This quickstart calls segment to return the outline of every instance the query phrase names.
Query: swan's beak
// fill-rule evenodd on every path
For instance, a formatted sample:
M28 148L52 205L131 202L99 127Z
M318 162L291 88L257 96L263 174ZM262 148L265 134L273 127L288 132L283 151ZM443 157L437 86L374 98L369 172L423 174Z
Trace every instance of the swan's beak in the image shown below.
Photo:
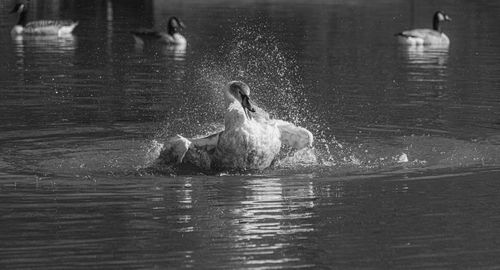
M179 21L179 24L180 28L185 29L186 28L185 24L181 21Z
M452 21L451 17L450 17L447 15L445 15L445 21Z
M246 95L242 95L242 105L244 109L246 114L247 114L248 118L251 118L251 116L248 112L248 111L253 112L255 112L255 110L251 104L250 101L249 97Z

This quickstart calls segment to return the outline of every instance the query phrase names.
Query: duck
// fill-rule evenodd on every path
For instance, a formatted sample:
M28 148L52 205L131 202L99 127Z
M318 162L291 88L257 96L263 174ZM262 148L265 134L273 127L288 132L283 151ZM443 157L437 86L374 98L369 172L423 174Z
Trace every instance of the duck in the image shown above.
M184 23L177 17L174 16L169 18L167 26L167 32L158 31L151 29L142 29L131 31L137 43L143 43L147 40L154 41L158 41L170 45L186 46L187 42L186 38L178 32L180 28L184 29L185 27Z
M270 118L269 114L253 103L250 98L250 87L242 81L231 81L224 88L224 102L225 106L224 123L224 130L214 134L204 137L188 139L180 135L176 135L165 142L160 152L159 163L170 165L186 165L190 168L196 168L204 170L233 170L240 171L257 170L261 171L271 166L276 159L283 146L298 150L312 146L314 138L310 131L283 120Z
M39 20L35 21L27 22L27 17L28 9L26 5L27 4L19 3L14 6L14 9L9 13L19 13L18 23L12 28L11 33L13 36L20 35L54 35L61 36L71 34L74 29L79 23L71 20Z
M394 35L398 37L398 42L402 44L413 45L438 45L449 46L450 41L446 34L444 34L441 27L441 23L445 21L451 21L451 18L442 11L436 11L433 17L433 29L419 29L407 30Z

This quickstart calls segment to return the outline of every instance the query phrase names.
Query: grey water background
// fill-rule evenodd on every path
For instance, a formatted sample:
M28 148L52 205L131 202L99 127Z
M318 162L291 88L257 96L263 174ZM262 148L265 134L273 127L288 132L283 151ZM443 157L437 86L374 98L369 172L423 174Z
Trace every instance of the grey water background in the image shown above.
M500 210L498 191L500 187L500 26L498 22L500 2L490 1L212 1L55 1L31 1L29 19L72 19L81 22L71 37L11 37L9 32L17 17L8 14L15 1L0 2L0 212L0 269L167 269L190 268L233 269L307 268L316 269L418 269L499 268ZM277 117L308 127L316 137L315 150L284 156L277 167L259 173L202 175L195 172L181 175L145 170L153 163L163 139L177 133L188 136L205 135L222 127L221 86L234 78L247 82L257 103ZM413 27L430 27L433 12L441 8L454 19L443 27L452 42L448 49L397 46L392 34ZM128 31L143 27L164 28L170 15L179 16L187 26L183 33L188 41L187 49L149 43L138 45Z

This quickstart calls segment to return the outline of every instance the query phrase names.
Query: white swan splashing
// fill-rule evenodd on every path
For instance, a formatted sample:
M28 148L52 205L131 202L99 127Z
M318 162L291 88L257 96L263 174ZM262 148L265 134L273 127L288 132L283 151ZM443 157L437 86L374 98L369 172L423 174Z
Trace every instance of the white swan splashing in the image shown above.
M250 87L241 81L231 81L224 88L225 111L224 122L224 130L206 137L189 139L178 135L165 142L158 160L160 164L193 166L205 170L262 170L268 168L275 160L283 145L299 150L308 147L312 147L313 135L306 129L285 121L276 119L271 119L268 114L250 101Z

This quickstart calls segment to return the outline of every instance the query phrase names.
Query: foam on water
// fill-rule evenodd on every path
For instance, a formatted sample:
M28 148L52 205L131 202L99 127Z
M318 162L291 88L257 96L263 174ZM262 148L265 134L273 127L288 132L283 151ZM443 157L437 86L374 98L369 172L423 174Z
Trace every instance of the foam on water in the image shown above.
M500 143L492 144L490 139L479 141L470 141L432 136L404 136L396 138L392 141L354 144L344 143L343 144L317 141L314 147L297 151L284 150L272 167L262 172L243 172L244 175L282 176L289 175L331 176L362 175L375 176L390 173L400 173L444 171L457 171L475 168L488 170L500 168ZM58 148L50 146L49 154L51 158L45 159L35 156L29 151L23 150L16 155L23 154L23 163L16 166L22 166L27 173L36 167L40 177L49 177L53 175L61 175L74 176L84 179L90 180L100 175L124 175L149 173L166 175L185 174L197 175L202 172L194 170L181 172L169 167L156 167L155 165L163 144L161 140L143 140L109 139L86 145L81 145L78 149L62 147ZM12 161L9 156L3 156L1 161ZM4 166L7 171L14 170L19 172L20 168L9 168ZM218 175L223 175L229 172L212 172ZM41 152L37 150L32 153Z

